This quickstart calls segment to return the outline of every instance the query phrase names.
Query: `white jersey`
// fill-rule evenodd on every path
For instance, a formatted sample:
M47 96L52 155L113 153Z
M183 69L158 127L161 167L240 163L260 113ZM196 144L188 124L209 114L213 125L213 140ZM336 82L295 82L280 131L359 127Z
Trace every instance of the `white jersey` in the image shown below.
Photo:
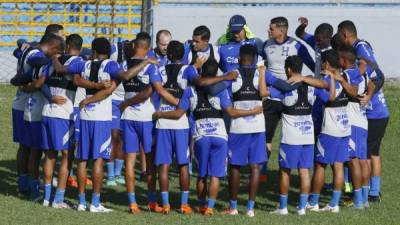
M314 144L314 129L313 122L311 114L313 104L315 100L315 89L309 85L308 87L306 99L303 99L299 96L298 91L299 89L294 90L290 93L286 93L284 99L283 97L282 103L285 109L282 114L282 124L281 139L281 143L292 145L310 145ZM292 107L295 109L291 113L290 110L285 110ZM307 111L306 113L302 113L302 111Z
M124 88L122 82L121 82L113 92L112 95L112 100L115 101L123 101L125 96L125 93Z
M347 108L348 110L349 122L351 126L354 126L368 130L368 122L366 114L366 107L361 105L359 102L351 101L349 101ZM358 88L358 95L361 95L365 93L367 89L368 84L368 80L369 80L367 76L362 76L363 81L359 83Z
M38 91L30 92L29 97L24 110L24 120L30 122L40 122L42 118L42 112L45 101L45 97L44 96L40 90L36 90ZM38 76L39 75L40 76L44 73L47 68L47 65L43 65L39 70ZM32 79L35 80L35 79L36 78Z
M228 139L228 136L226 130L224 121L222 117L220 118L203 118L195 120L195 123L193 137L196 142L199 139L204 136L210 136L222 138L226 140ZM190 98L190 109L193 114L199 107L199 97L194 87L190 87L192 94ZM207 95L208 101L212 108L219 111L222 110L220 98L217 96L213 96ZM201 106L202 106L203 110L208 109L205 103L200 102Z
M112 121L112 111L111 96L97 102L86 105L83 109L80 110L80 116L81 120L96 121ZM106 65L112 60L106 59L101 64L98 73L98 82L105 80L112 80L111 75L105 71ZM90 80L90 74L92 61L87 61L85 64L85 71L82 73L82 77L87 80ZM93 94L87 93L86 89L86 97L91 97Z
M324 115L321 129L321 133L336 137L345 137L351 135L351 129L349 121L348 111L347 104L347 98L344 93L343 87L336 81L336 100L331 104L334 104L342 99L346 104L338 104L342 106L334 107L330 107L326 105L324 109ZM327 103L330 104L332 103Z
M75 108L79 108L79 106L80 102L86 98L86 93L85 88L79 87L78 86L75 94L75 95L73 107Z
M288 37L288 40L281 44L276 43L275 39L270 39L265 42L263 51L266 58L268 71L269 70L270 71L276 76L281 79L285 80L287 79L284 67L285 61L288 56L297 55L298 53L296 46L298 43L298 41L291 37Z
M189 124L188 119L186 114L183 114L178 120L159 118L156 123L156 128L161 129L187 129L189 128ZM185 69L188 68L188 65L183 65L179 71L177 75L176 83L178 87L175 87L175 89L180 87L182 95L188 84L188 81L183 76ZM164 66L159 68L159 72L162 80L162 85L163 85L165 89L169 90L170 89L174 89L174 85L170 84L173 86L169 87L165 87L165 86L168 81L168 76L166 70L166 66ZM162 98L160 98L160 105L158 111L164 112L176 110L176 106L174 106L168 103ZM171 64L167 66L173 66L178 64Z
M49 84L50 91L52 96L61 96L66 98L66 102L62 105L54 104L56 103L51 103L46 99L43 109L42 115L47 117L64 119L71 120L73 119L73 103L75 96L75 90L70 90L72 89L58 87L50 85ZM67 66L74 60L78 58L78 56L71 56L63 65ZM67 74L64 78L69 81L72 82L72 74ZM54 67L50 67L49 74L52 75L54 71Z
M236 80L232 82L233 105L235 109L251 110L257 106L262 106L262 101L259 95L258 88L259 90L259 73L256 69L252 80L249 84L245 84L243 76L240 71ZM240 117L232 119L231 124L230 131L231 133L244 134L254 133L265 132L265 119L263 113L244 117ZM246 95L250 96L250 100L243 100Z
M205 51L199 51L195 54L197 54L197 57L205 57L207 61L211 54L211 47L213 52L214 58L218 63L220 59L220 58L217 47L210 44L209 43L209 48ZM189 64L191 64L193 58L192 54L193 54L191 49L189 49L189 51L187 55L187 57L184 61L188 63Z
M31 95L32 94L19 90L21 89L17 89L16 95L14 98L13 102L12 109L20 111L24 111L25 108L27 104L28 100ZM39 51L38 49L33 49L27 54L23 63L23 69L24 73L29 71L33 69L27 62L28 58Z
M155 111L155 109L152 96L144 101L144 102L129 106L123 111L121 116L121 120L128 120L145 122L152 121L152 115ZM140 71L138 75L133 78L129 81L122 82L124 86L125 92L125 100L132 98L138 94L148 86L146 85L150 85L150 75L147 71L151 64L149 64L141 71ZM128 67L126 59L123 63L123 69L126 71Z

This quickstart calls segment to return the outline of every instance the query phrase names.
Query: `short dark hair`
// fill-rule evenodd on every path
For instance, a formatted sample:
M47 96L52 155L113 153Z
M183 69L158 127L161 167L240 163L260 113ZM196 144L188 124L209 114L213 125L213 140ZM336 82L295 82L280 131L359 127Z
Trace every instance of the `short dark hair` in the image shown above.
M196 27L193 32L193 36L200 36L201 38L201 40L208 41L210 40L211 33L208 27L204 25L203 25Z
M64 40L60 37L52 33L50 33L45 35L41 38L40 43L41 44L56 44L60 45L60 48L64 49Z
M137 46L144 44L148 47L150 47L151 43L151 36L146 32L140 32L136 35L136 39L134 41L134 45Z
M211 58L205 62L202 67L201 72L201 76L208 77L215 77L217 75L218 71L218 62L213 58Z
M66 41L65 41L68 46L73 49L77 50L81 50L83 41L82 37L78 34L72 34L68 36L67 35Z
M98 37L100 38L96 38L93 40L91 45L92 51L94 51L98 54L100 54L107 55L109 58L111 54L111 45L109 41L106 38L102 37Z
M344 44L341 40L337 32L331 39L331 47L336 50L340 48L340 46L344 45Z
M303 66L303 62L302 58L296 55L291 55L293 56L288 56L285 61L285 70L291 69L292 72L297 73L301 73L302 71Z
M257 50L256 47L250 44L245 44L240 47L240 58L246 58L253 61L257 54Z
M322 63L328 62L333 68L339 69L341 67L340 64L338 52L332 49L330 50L328 50L321 53L321 59Z
M48 34L53 33L51 34L55 34L59 32L59 31L64 29L62 25L58 24L50 24L46 27L45 31L45 35Z
M176 40L172 40L169 44L167 48L167 56L169 60L173 61L180 60L183 58L185 50L184 49L184 45L180 42Z
M169 30L163 29L161 30L159 30L156 34L156 43L158 43L161 35L164 35L162 34L172 36Z
M287 18L283 17L276 17L272 19L271 19L270 23L273 24L274 24L279 27L286 27L286 29L289 25Z
M342 21L338 26L338 30L342 30L343 29L347 31L356 36L357 36L357 30L355 25L352 21L348 20L344 20L346 21Z
M327 38L331 38L333 34L333 28L330 24L326 23L321 23L323 24L317 25L319 26L315 29L314 36L318 35L322 35L322 36Z
M343 45L339 47L337 51L338 51L339 56L344 58L350 62L351 63L355 63L355 62L357 58L357 54L355 49L351 46L345 45Z

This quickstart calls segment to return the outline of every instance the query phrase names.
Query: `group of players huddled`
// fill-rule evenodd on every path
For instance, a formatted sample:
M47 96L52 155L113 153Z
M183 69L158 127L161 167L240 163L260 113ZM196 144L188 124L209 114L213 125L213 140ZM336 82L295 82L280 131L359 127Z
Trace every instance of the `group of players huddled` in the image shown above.
M315 51L315 57L311 57L306 47L295 38L287 36L288 20L282 16L270 20L267 39L264 43L252 33L243 16L235 15L230 18L226 31L215 46L210 43L210 30L204 25L194 28L192 39L184 43L174 40L169 30L159 30L156 35L156 47L151 49L151 36L145 32L138 33L135 39L112 44L104 37L93 38L90 49L82 49L82 37L78 34L71 34L64 38L62 25L50 24L39 43L19 41L13 56L18 58L17 75L10 81L18 89L12 108L14 141L20 145L17 156L19 191L28 195L30 199L55 208L70 208L63 198L74 159L77 164L77 178L79 198L78 211L107 212L113 211L99 203L104 174L103 168L106 163L108 185L122 184L126 186L130 212L135 214L140 212L135 196L135 159L142 151L142 162L148 195L147 210L168 215L171 209L169 199L169 172L171 165L176 165L179 173L180 201L179 213L189 214L193 211L188 202L192 155L195 159L198 176L196 186L198 212L205 215L213 215L221 178L228 174L229 192L229 204L223 214L236 215L241 168L249 166L248 199L245 215L253 217L257 189L260 181L265 180L268 158L273 148L271 144L278 122L282 121L279 151L279 205L273 214L286 215L291 170L297 168L300 180L298 214L305 215L307 210L338 212L342 189L352 192L348 204L357 209L367 208L370 201L380 201L380 180L381 166L379 150L389 116L382 88L384 76L376 61L370 43L358 38L354 23L347 20L340 23L335 34L331 25L326 23L320 24L312 35L305 32L309 20L303 17L299 18L300 23L295 34ZM332 197L328 205L319 208L320 193L324 186L326 165L333 169ZM93 189L89 208L86 202L87 168L91 160ZM52 193L53 175L59 151L61 155L56 191ZM40 193L39 169L43 151L45 157L43 168L43 186L44 194ZM302 74L303 64L316 73L312 75ZM120 174L125 165L124 177Z

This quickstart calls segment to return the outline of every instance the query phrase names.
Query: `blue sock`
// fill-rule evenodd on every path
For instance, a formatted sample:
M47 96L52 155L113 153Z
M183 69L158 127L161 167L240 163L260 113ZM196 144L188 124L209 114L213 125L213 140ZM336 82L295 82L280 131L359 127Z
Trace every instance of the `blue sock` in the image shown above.
M114 171L114 175L117 176L121 176L121 172L124 162L124 160L116 159L115 158L114 165L115 163Z
M368 201L369 186L363 186L362 189L362 202L364 206Z
M282 209L287 208L288 195L280 195L279 205L279 209Z
M44 200L50 201L51 193L52 189L52 185L50 184L45 184L44 187Z
M30 182L29 185L32 199L33 198L34 198L38 196L39 194L39 187L40 183L39 180L37 180L30 178Z
M315 206L315 205L319 204L319 202L320 194L315 194L313 193L310 195L309 202L311 206Z
M129 204L136 203L135 193L131 192L129 192L128 195Z
M149 192L148 195L148 201L149 203L153 203L157 202L157 196L155 192Z
M20 176L19 174L18 181L18 187L20 191L27 191L29 189L28 184L29 184L28 175L26 174L21 174Z
M188 203L189 191L181 191L181 205L187 205Z
M162 205L165 206L169 205L169 192L167 191L165 192L161 192L162 201Z
M370 188L369 195L372 196L379 196L380 190L380 182L381 184L380 176L372 176L370 182L371 183Z
M199 207L200 206L201 207L206 205L207 203L208 202L204 199L197 199L197 203Z
M112 161L113 162L108 162L106 163L107 169L107 179L109 179L109 180L114 178L114 162Z
M254 209L255 201L251 200L248 200L247 205L247 210L253 210Z
M332 193L331 202L330 200L329 206L334 207L339 205L339 203L341 195L341 191L334 190Z
M93 206L98 207L100 203L100 194L98 193L93 192L92 194L91 205L95 205Z
M209 198L207 202L207 208L214 208L216 201L215 199L211 199Z
M308 198L309 195L307 194L302 193L304 194L300 194L299 209L304 209L306 206Z
M355 189L353 192L354 196L354 207L362 207L363 203L362 189L361 188L357 188L359 189Z
M79 196L79 204L82 205L86 205L86 200L85 193L80 193L82 194L79 194L78 198Z
M64 190L57 188L56 191L54 202L58 204L63 202L64 200L64 198L65 190Z
M345 183L349 183L350 182L349 175L349 169L346 165L344 168L344 181Z
M237 209L237 200L230 200L230 208L233 209Z
M265 175L267 172L267 162L263 163L262 162L260 169L260 173L261 175Z

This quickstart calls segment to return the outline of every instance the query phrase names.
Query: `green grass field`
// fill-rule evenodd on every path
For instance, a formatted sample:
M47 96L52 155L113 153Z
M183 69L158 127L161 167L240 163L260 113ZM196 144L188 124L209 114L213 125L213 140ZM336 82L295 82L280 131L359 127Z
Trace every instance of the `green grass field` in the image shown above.
M17 193L15 160L17 145L12 142L11 111L11 105L15 90L12 86L0 85L0 123L1 127L0 134L0 224L49 224L53 225L64 224L153 224L209 224L285 224L363 224L400 224L400 180L398 176L400 173L398 147L398 141L400 137L400 88L388 85L385 90L387 100L390 107L391 117L382 146L383 166L383 176L382 180L383 200L381 204L372 204L370 208L362 211L358 211L342 207L340 214L322 213L310 213L306 216L300 217L295 214L295 209L298 199L298 180L297 173L293 173L292 184L296 187L291 189L289 196L289 209L291 216L277 216L268 214L275 208L278 201L277 154L275 150L272 156L269 171L269 182L261 184L256 201L256 216L248 219L245 215L233 216L225 216L218 214L209 218L196 213L192 215L180 215L175 211L168 215L155 214L144 211L138 215L132 215L127 213L127 199L125 188L121 186L116 188L104 188L102 195L102 200L106 206L111 207L115 211L109 214L93 214L86 212L78 212L74 210L60 210L49 208L45 208L38 204L31 203ZM171 174L170 200L175 209L179 201L178 177L175 170ZM228 196L227 182L223 181L216 207L217 211L221 211L227 206ZM247 176L244 171L242 179L239 200L239 211L244 212L248 195L246 193ZM144 183L138 181L136 193L139 205L145 206L146 202L146 189ZM77 189L67 189L67 199L75 203L77 202ZM191 188L190 203L195 204L195 180L194 176L191 180ZM321 197L321 205L326 205L331 193L324 193ZM87 192L88 202L91 195Z

